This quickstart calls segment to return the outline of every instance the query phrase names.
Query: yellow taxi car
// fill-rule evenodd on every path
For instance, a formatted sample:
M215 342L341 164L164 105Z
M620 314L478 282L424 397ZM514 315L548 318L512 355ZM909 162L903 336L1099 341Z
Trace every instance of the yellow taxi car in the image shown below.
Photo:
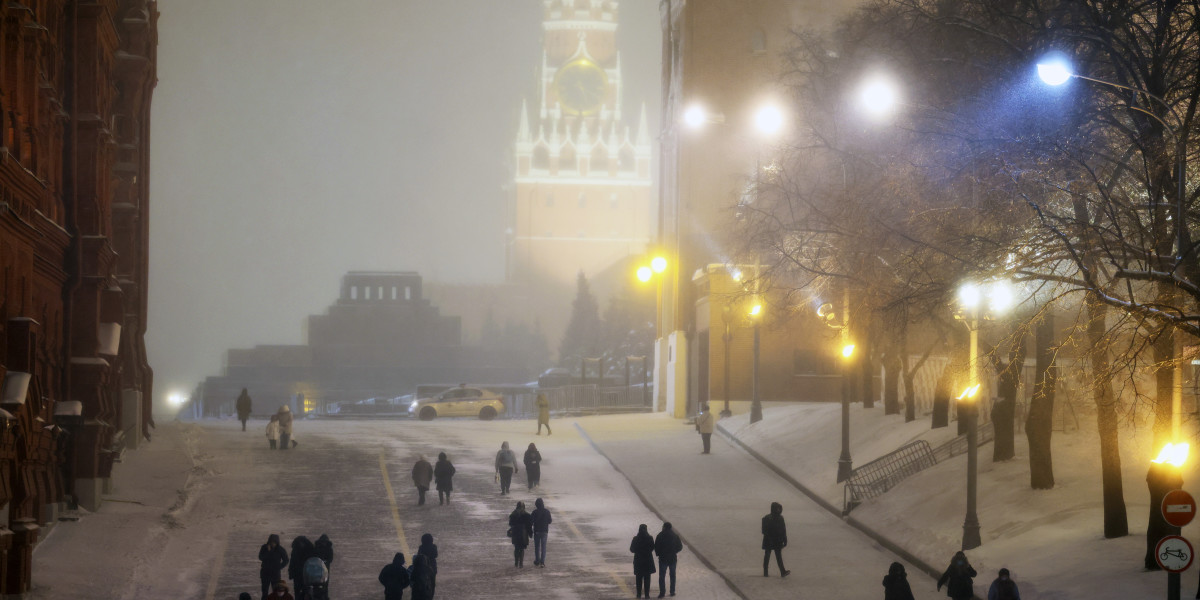
M462 385L446 390L435 396L413 400L408 409L409 416L427 421L440 417L449 417L476 416L482 420L492 420L505 410L502 396L483 389Z

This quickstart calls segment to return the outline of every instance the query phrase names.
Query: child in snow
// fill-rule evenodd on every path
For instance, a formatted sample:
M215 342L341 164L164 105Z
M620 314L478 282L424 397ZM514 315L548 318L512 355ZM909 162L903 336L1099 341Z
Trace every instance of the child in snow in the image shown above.
M280 436L280 427L278 415L272 415L270 421L266 427L266 436L269 441L270 447L273 450L277 448L277 443Z

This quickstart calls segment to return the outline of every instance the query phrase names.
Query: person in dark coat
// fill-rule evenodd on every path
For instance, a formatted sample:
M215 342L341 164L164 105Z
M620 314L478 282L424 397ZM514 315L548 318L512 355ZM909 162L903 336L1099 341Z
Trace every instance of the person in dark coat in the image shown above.
M1019 591L1015 582L1011 579L1009 570L1006 568L1001 568L998 573L998 577L992 583L989 589L987 600L1020 600Z
M274 583L282 579L282 570L289 564L289 556L287 552L280 544L280 537L276 534L270 534L267 543L261 546L259 554L259 559L261 563L260 572L262 587L262 597L266 598L272 590Z
M298 591L303 589L303 567L305 562L310 558L316 555L315 547L311 541L305 536L297 536L291 544L291 558L288 568L288 573L289 577L292 581L292 587Z
M423 455L419 455L417 460L413 467L411 475L414 483L418 491L418 505L423 505L425 502L425 495L429 488L434 476L434 472L433 468Z
M432 574L431 596L436 587L438 549L433 541L433 537L429 532L422 535L420 547L418 548L417 555L426 557L426 562Z
M552 434L549 423L550 417L550 412L549 403L544 393L538 393L536 399L536 406L538 410L538 430L536 435L540 435L542 427L545 426L547 431L547 436Z
M665 522L660 533L656 536L654 546L655 553L658 557L659 591L658 598L664 597L666 590L665 585L668 569L670 577L670 595L675 596L677 555L682 551L682 543L680 538L673 530L671 523Z
M452 479L456 471L455 467L448 459L446 453L442 452L438 454L438 460L434 468L434 478L439 497L439 505L444 503L449 503L452 490Z
M652 574L656 571L654 563L654 556L655 538L648 533L647 525L641 524L638 532L631 541L630 552L634 554L633 563L637 593L637 598L650 598L650 580Z
M327 568L330 568L334 557L333 545L327 534L322 534L314 544L314 548L315 556L319 557L325 564Z
M534 444L530 443L524 454L523 463L526 468L528 489L532 490L536 487L540 486L540 463L542 459L540 453Z
M552 521L551 513L546 509L542 497L535 500L535 509L530 515L533 527L533 534L535 550L535 554L534 565L540 567L544 568L545 564L546 545L548 534L548 528Z
M411 597L412 600L432 600L434 589L434 576L428 564L428 558L420 553L414 556L412 565L409 572L410 579Z
M403 553L397 552L394 556L392 563L385 565L378 576L378 581L385 587L385 600L402 600L403 590L409 586L409 573L405 565L405 557Z
M787 537L785 521L782 515L782 504L773 501L770 506L770 513L762 518L761 526L763 538L762 547L764 551L763 566L764 577L769 577L769 564L771 553L774 552L781 577L786 577L791 573L784 566L780 550L787 546Z
M501 487L501 495L507 495L511 484L512 475L519 472L519 468L517 468L517 460L515 454L510 448L508 441L503 441L500 450L496 453L495 464L497 478Z
M523 568L523 554L528 545L529 539L533 532L531 516L527 513L523 502L517 502L516 507L509 517L509 528L508 533L514 548L514 563L516 567Z
M252 598L251 594L246 592L241 592L238 597L238 600L252 600Z
M246 388L243 388L239 396L236 401L236 411L242 426L242 432L246 431L246 424L252 409L252 401Z
M954 600L969 600L974 597L973 588L973 579L977 574L962 551L958 551L954 556L950 564L937 583L938 591L943 585L947 585L947 595Z
M267 600L295 600L288 587L286 581L281 580L273 583L273 590L271 594L267 596Z
M904 566L898 562L893 562L890 567L888 573L883 579L882 583L885 589L885 593L884 600L915 600L908 582L906 572Z

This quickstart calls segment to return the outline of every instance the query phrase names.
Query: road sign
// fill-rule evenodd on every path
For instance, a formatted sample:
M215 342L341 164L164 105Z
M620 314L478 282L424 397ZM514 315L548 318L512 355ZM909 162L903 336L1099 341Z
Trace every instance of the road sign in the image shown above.
M1188 492L1181 490L1172 490L1165 495L1161 507L1161 513L1168 524L1178 527L1183 527L1192 521L1196 512L1196 501Z
M1166 536L1159 541L1155 550L1155 557L1160 567L1169 572L1178 573L1186 570L1193 561L1193 550L1191 544L1181 536Z

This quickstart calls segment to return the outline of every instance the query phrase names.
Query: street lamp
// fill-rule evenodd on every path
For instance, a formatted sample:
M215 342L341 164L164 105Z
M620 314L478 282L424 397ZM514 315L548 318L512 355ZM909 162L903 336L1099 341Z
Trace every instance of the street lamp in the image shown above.
M1169 442L1164 445L1159 454L1151 463L1147 476L1147 481L1150 497L1150 510L1147 534L1147 548L1143 565L1148 569L1159 569L1158 562L1154 555L1158 544L1162 538L1171 535L1179 535L1180 527L1169 524L1162 511L1164 497L1169 491L1183 489L1182 467L1188 458L1189 447L1188 443L1173 443ZM1168 600L1180 600L1180 575L1176 572L1168 573Z
M891 79L882 75L874 75L865 79L858 90L858 101L861 109L873 118L882 119L890 115L900 103L898 89Z
M723 367L723 385L724 407L720 414L721 417L727 417L732 415L730 407L730 356L732 337L731 323L734 317L732 306L726 304L722 309L722 319L724 324L723 341L724 354Z
M760 348L760 325L762 318L762 308L761 299L756 294L748 313L753 322L753 359L752 382L752 397L750 423L755 423L762 420L762 408L760 399L759 382ZM756 276L756 293L759 284Z
M841 415L841 452L838 462L837 482L840 483L850 478L853 472L852 461L849 441L850 433L850 398L852 391L851 376L852 360L855 344L846 343L840 352L843 358L842 364Z
M1011 289L1005 281L995 281L985 285L967 283L960 287L958 294L958 310L955 317L963 321L970 333L969 350L969 380L967 389L958 397L960 407L964 405L969 406L967 413L968 425L967 430L968 452L967 487L967 503L963 529L962 550L969 550L981 546L980 526L977 514L978 414L978 393L981 386L978 359L978 334L981 320L988 320L1005 313L1013 304L1013 295Z

